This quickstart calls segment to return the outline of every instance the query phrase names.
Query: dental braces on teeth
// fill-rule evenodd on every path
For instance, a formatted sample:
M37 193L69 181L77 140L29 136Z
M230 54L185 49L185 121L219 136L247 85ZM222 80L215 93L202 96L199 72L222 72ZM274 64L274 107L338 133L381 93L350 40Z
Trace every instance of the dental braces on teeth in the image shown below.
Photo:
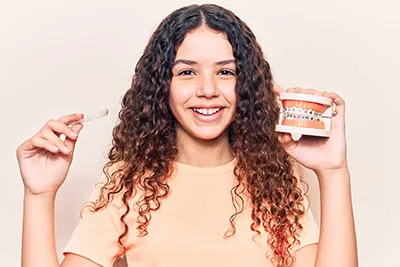
M276 126L276 132L290 133L293 140L298 141L303 135L323 137L329 137L330 135L332 115L334 117L333 105L333 101L331 98L320 96L307 94L293 93L280 93L279 98L282 102L282 106L280 115L279 122ZM318 104L322 109L320 113L312 109L302 108L308 106L305 102ZM299 102L298 106L284 107L284 100L293 100ZM297 119L299 122L298 126L294 126ZM324 129L314 128L316 124L317 125Z
M315 121L320 121L322 113L314 111L315 110L309 109L304 109L300 107L286 107L284 108L283 109L283 118L288 119L299 119Z

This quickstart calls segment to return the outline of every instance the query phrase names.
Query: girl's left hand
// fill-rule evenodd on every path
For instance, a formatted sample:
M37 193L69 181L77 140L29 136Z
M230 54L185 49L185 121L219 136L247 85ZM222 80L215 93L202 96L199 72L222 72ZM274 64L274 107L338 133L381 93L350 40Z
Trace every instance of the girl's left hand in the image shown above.
M336 114L332 118L332 124L330 137L302 136L298 142L294 141L289 133L279 133L278 138L282 145L289 155L307 168L311 169L317 173L317 175L325 172L343 169L347 168L346 146L345 125L345 102L340 96L335 93L329 92L321 92L311 89L304 89L296 87L297 88L289 88L286 92L294 93L299 93L317 95L331 98L336 106ZM281 92L285 92L281 87L275 85L274 90L278 95Z

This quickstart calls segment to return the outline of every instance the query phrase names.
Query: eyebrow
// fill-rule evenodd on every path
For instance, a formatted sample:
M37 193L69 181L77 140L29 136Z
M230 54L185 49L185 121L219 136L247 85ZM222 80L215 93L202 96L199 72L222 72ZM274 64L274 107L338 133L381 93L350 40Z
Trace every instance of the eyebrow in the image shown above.
M181 64L192 65L197 65L198 63L198 62L190 60L183 59L179 59L175 61L173 65L174 66L181 63ZM227 60L219 61L213 64L218 65L225 65L233 63L236 63L236 60L234 59L229 59Z

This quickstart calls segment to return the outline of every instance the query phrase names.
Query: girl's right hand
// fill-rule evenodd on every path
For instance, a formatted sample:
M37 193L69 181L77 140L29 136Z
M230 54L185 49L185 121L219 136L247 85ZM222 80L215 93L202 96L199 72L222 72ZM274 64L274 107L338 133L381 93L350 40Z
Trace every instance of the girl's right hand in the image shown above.
M73 154L80 130L83 128L83 124L77 123L69 127L72 122L80 121L83 117L83 114L73 114L61 117L57 120L50 120L43 126L39 132L19 146L16 151L17 158L25 189L25 194L36 195L55 194L63 183L66 177L73 158ZM63 133L66 137L64 143L60 137Z

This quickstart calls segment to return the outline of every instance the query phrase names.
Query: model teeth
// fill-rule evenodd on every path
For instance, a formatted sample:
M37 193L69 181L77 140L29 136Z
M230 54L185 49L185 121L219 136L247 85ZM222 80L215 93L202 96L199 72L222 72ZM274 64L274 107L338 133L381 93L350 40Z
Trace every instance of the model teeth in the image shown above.
M220 111L223 108L212 108L208 109L204 108L193 108L194 111L203 115L212 115Z

